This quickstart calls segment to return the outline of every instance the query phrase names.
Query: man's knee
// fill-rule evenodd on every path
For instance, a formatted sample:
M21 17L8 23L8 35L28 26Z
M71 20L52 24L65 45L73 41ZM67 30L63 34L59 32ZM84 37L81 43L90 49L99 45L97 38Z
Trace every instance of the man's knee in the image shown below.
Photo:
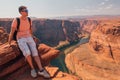
M32 53L32 55L33 57L38 56L39 56L37 52L36 53Z
M31 53L29 52L27 53L23 53L24 57L27 58L27 57L31 56Z

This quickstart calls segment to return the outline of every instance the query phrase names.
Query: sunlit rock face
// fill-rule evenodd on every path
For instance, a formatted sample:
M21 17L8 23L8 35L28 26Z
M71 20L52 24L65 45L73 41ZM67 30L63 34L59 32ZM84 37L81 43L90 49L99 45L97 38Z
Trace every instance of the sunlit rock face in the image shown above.
M80 21L81 28L82 30L87 32L90 33L95 29L96 29L97 25L99 25L100 21L98 20L80 20L79 23Z
M65 60L67 67L70 71L72 73L79 76L80 77L84 80L119 80L120 78L120 20L104 20L98 25L97 25L96 29L91 32L89 43L83 44L81 45L73 51L67 55Z
M97 29L96 29L91 33L91 37L89 43L91 48L99 55L103 55L103 57L108 58L110 58L118 62L120 62L120 57L119 59L120 55L120 23L117 21L107 21L109 22L104 22L99 25L98 25Z

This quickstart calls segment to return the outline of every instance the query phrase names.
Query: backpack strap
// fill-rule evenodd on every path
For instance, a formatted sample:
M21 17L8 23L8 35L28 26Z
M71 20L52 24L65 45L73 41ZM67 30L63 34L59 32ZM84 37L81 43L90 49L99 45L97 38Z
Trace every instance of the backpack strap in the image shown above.
M13 36L13 40L17 40L17 36L16 38L17 34L18 30L19 30L20 20L19 18L16 18L17 22L16 28L17 28L14 33Z
M29 16L28 19L30 26L30 30L31 28L31 18Z
M16 18L17 22L17 32L19 29L20 23L20 19L18 18Z

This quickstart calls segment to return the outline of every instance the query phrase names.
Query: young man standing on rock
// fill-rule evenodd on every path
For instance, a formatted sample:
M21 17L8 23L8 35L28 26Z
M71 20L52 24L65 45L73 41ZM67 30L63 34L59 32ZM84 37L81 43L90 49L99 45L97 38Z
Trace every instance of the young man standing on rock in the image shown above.
M33 39L31 32L31 27L29 26L32 26L32 22L33 21L29 22L30 21L27 16L28 16L28 10L26 6L20 6L19 9L18 9L21 16L19 17L20 23L18 31L17 28L17 18L14 19L11 26L11 30L8 42L9 42L10 46L11 45L11 41L13 38L14 33L17 29L17 34L16 36L18 45L26 59L28 63L31 68L31 76L35 78L36 76L37 78L37 74L38 72L38 75L42 76L46 78L50 78L50 76L44 68L42 67L40 59L38 53L36 46L36 44ZM32 57L33 57L39 69L39 71L37 72L36 71L33 65L32 61Z

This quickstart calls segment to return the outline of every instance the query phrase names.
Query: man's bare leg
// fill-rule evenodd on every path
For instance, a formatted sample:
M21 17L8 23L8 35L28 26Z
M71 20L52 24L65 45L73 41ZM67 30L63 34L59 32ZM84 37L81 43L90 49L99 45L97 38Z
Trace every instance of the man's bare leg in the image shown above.
M31 55L30 55L26 57L26 59L32 70L33 68L34 70L33 62L32 64L32 59Z
M43 70L43 69L40 58L38 57L40 56L34 56L34 59L40 71Z
M29 56L26 57L27 61L31 68L31 76L35 78L36 76L37 78L37 74L32 62L32 58L30 54Z
M40 58L38 57L40 56L34 56L35 61L37 64L40 71L38 71L38 75L40 75L46 78L50 78L50 76L45 69L43 69Z

